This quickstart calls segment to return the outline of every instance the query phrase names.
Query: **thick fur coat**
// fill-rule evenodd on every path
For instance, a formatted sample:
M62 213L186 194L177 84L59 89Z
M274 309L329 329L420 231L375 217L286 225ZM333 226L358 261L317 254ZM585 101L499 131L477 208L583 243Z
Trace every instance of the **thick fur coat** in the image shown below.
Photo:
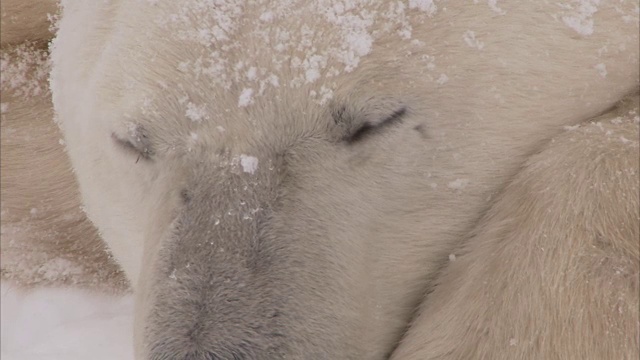
M202 1L166 2L121 0L108 2L64 1L58 35L53 44L51 80L54 106L85 208L136 292L136 354L141 359L394 359L633 358L638 356L638 171L638 1L571 1L559 5L539 2L379 1ZM28 161L30 171L65 174L50 181L73 193L75 186L59 148L56 161L41 167ZM47 94L36 100L40 111L14 113L26 128L45 129L51 116ZM16 208L36 185L3 180L3 211L5 191L13 194ZM69 242L92 254L100 245L94 235ZM16 147L4 149L2 164L23 163ZM79 229L64 227L76 235L94 231L79 217ZM72 201L59 201L54 216L65 216ZM47 149L55 149L58 139L51 136L37 139ZM16 179L27 175L11 169Z

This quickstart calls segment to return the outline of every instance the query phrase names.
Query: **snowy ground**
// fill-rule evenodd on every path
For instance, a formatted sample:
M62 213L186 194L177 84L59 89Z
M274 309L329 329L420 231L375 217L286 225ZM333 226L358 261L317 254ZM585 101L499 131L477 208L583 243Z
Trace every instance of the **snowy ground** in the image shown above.
M1 324L1 360L133 360L132 351L133 296L129 295L123 296L112 296L78 289L48 288L41 288L25 291L12 287L10 283L4 281L0 284Z

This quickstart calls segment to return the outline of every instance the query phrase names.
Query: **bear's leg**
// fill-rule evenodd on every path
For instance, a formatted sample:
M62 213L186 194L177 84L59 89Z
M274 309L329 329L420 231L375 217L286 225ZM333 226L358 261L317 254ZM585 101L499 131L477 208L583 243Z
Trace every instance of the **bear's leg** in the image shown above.
M610 112L565 132L541 147L540 152L533 154L492 205L458 253L450 255L450 261L433 292L428 294L419 314L393 355L392 360L463 359L639 359L639 196L638 93Z

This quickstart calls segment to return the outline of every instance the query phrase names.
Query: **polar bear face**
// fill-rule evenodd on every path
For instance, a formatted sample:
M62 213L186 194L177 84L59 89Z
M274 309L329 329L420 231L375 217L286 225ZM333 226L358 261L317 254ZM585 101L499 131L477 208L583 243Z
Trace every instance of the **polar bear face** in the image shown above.
M327 354L327 349L336 349L335 357L385 353L400 331L418 300L427 276L414 270L425 252L419 241L425 229L420 220L427 215L431 187L423 181L428 164L428 125L420 108L412 105L412 95L386 91L384 84L373 90L365 80L347 91L353 95L336 98L322 106L286 93L275 96L280 100L258 100L250 107L229 111L208 103L206 113L223 115L214 121L198 123L185 116L166 127L153 111L122 121L106 122L114 128L103 127L101 148L88 176L104 175L88 182L87 207L107 239L115 237L113 248L123 247L124 258L137 251L143 252L143 263L122 261L136 280L136 265L141 267L137 286L144 347L151 354L217 354L221 358L317 354ZM345 341L351 333L364 333L372 325L384 330L362 344ZM437 245L433 245L432 256L443 255ZM167 96L166 89L158 88L159 100ZM107 234L109 228L124 234Z
M270 2L216 1L148 2L126 0L105 2L66 2L53 52L53 99L87 211L135 287L137 352L139 359L383 359L393 349L438 270L510 172L556 126L574 122L634 87L638 69L615 65L613 54L605 82L586 56L576 59L575 54L595 54L606 44L637 44L637 36L618 36L616 28L592 41L582 41L560 21L538 7L549 6L531 1L508 17L483 3L481 11L472 3L439 9L431 1L387 2L294 1ZM494 31L524 28L529 31Z
M87 25L112 21L100 17L118 11L118 6L104 4L77 9L71 4L64 9L67 20L63 20L53 57L57 67L53 75L56 105L88 213L137 289L137 332L140 358L304 358L378 358L390 351L420 299L430 272L416 271L429 258L444 255L438 243L421 244L433 189L428 182L430 138L426 108L418 101L426 83L413 77L411 62L422 61L416 56L404 56L424 44L407 40L393 29L378 30L381 43L398 41L394 51L370 49L373 29L357 30L363 24L335 25L330 14L315 20L278 15L279 19L263 19L256 31L227 29L220 34L190 34L193 14L183 17L180 9L138 4L151 18L131 28ZM356 40L342 44L343 31L355 31ZM237 9L231 8L216 12L232 19ZM203 19L215 30L219 19ZM88 30L80 35L75 28L85 26ZM238 29L248 21L236 19ZM366 334L360 340L349 334ZM158 31L167 31L167 36L157 36ZM174 23L170 14L180 14Z
M150 150L149 162L167 161L176 174L166 174L173 179L158 194L176 194L169 201L172 214L171 220L150 222L152 236L145 246L158 251L147 256L139 288L148 298L144 300L145 344L151 353L185 356L190 353L215 354L221 358L301 356L312 354L322 357L329 355L359 357L365 354L384 355L409 314L385 302L403 302L409 310L417 300L423 274L401 278L405 283L393 284L387 273L409 271L402 259L411 259L411 252L419 247L419 220L427 200L416 202L408 194L426 193L418 170L407 163L424 157L425 132L420 118L408 104L381 98L353 109L353 102L319 113L306 109L274 113L273 119L289 117L274 129L260 133L248 125L238 134L230 127L207 146L175 158ZM375 334L386 346L376 346L373 338L363 344L351 342L350 334L367 332L369 325L387 329ZM306 113L317 118L307 122L294 117ZM382 249L397 243L397 251L384 254ZM242 138L242 142L226 143L226 136ZM390 170L405 175L398 177L384 176ZM130 159L145 156L136 151ZM261 110L258 119L266 119Z

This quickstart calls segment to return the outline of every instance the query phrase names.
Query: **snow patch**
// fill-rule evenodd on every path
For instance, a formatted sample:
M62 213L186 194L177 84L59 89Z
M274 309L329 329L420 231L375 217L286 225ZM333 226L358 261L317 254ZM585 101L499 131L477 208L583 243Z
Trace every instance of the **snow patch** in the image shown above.
M484 47L484 43L476 38L476 35L474 31L468 30L463 34L463 39L468 46L482 50Z
M19 45L10 51L2 52L0 56L0 89L3 92L10 90L14 96L18 96L30 97L47 94L49 92L47 80L50 70L50 63L48 54L46 50L38 49L34 44L28 43Z
M339 48L330 49L333 54L341 63L345 65L344 72L352 72L359 64L360 58L370 53L373 43L373 37L369 30L375 22L375 13L366 11L362 11L353 13L340 2L328 1L318 1L318 10L325 12L325 18L327 22L337 27L340 34L341 43ZM347 4L347 6L355 7L355 4ZM327 8L326 5L334 5ZM313 30L310 31L313 35ZM361 6L365 4L358 4Z
M325 103L337 85L330 78L353 71L372 50L375 40L394 33L401 40L412 41L412 24L423 21L425 16L431 16L439 10L435 0L417 0L382 2L367 0L292 0L276 2L250 2L243 0L193 0L180 3L175 12L160 13L154 21L182 43L193 45L197 54L176 64L177 68L196 82L212 83L225 89L239 88L238 107L246 107L275 87L284 86L295 88L313 84L317 102ZM245 48L240 45L246 38L261 42L259 46ZM245 16L248 8L257 11L255 21L247 25L244 21L254 15ZM250 86L246 85L247 80L257 82ZM317 15L309 19L309 13ZM231 59L242 59L239 63ZM266 69L265 64L272 64Z
M461 190L465 188L468 185L469 181L468 179L463 179L459 178L455 180L450 182L449 182L447 186L451 189L457 190Z
M505 15L507 13L497 5L498 0L488 0L488 2L487 2L491 10L496 13L501 15Z
M240 164L242 167L244 172L247 173L254 174L258 167L259 160L255 157L242 154L241 156L240 154Z
M437 84L442 85L446 83L449 79L447 75L443 73L444 74L440 74L439 78L436 81Z
M602 78L606 78L607 74L607 69L605 64L603 63L601 63L594 66L594 67L598 73Z
M205 106L203 105L198 106L191 102L187 103L187 109L185 113L185 116L189 119L195 122L200 122L204 119L208 119L207 113L205 109Z
M438 7L434 4L433 0L409 0L409 8L412 9L418 9L425 12L430 16L436 13Z
M264 22L271 22L274 18L275 16L273 12L271 11L267 11L263 13L262 13L259 19Z
M332 99L333 97L333 90L323 85L320 89L319 93L314 90L313 89L310 93L310 97L316 99L315 101L320 105L324 105L328 103L328 101Z
M1 357L4 360L83 360L87 359L100 360L133 360L133 295L114 296L70 288L40 288L25 290L14 288L9 282L1 281L0 286Z
M247 79L251 81L255 81L257 78L257 68L255 67L250 67L247 71L246 75Z
M305 69L305 79L308 84L314 82L320 78L320 70L326 67L327 58L319 55L314 55L305 60L302 65Z
M253 103L253 97L254 89L250 88L244 88L241 93L238 100L238 106L241 107L246 107Z
M600 5L601 0L575 0L570 3L572 4L560 3L559 5L567 10L567 15L561 17L564 24L581 35L586 36L592 35L594 31L594 23L593 16L598 10L598 5Z

